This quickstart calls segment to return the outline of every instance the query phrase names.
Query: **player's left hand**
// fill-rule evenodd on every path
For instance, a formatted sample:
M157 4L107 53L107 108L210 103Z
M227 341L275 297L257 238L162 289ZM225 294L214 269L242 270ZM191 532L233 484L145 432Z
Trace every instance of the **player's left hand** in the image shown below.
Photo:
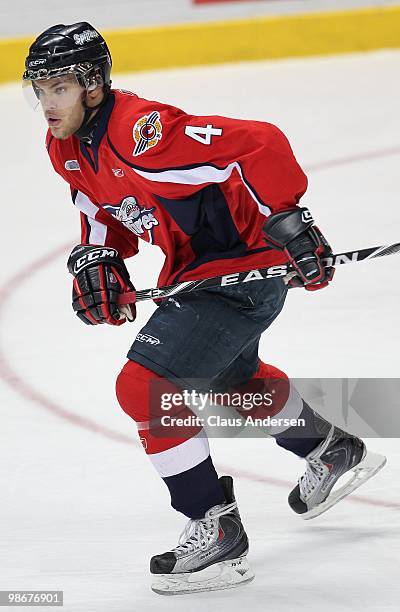
M325 267L322 260L332 255L332 249L320 230L315 225L308 208L296 208L274 213L268 217L263 229L268 242L273 246L284 251L296 272L295 276L291 277L288 284L293 287L303 287L307 290L314 291L326 287L332 279L335 271L334 267Z
M90 245L78 245L72 250L67 264L69 272L74 276L73 287L72 306L78 317L85 323L89 325L95 325L105 323L118 326L126 322L126 320L133 321L136 316L136 310L134 305L119 306L117 302L119 294L134 290L129 273L122 258L116 250L110 247Z
M296 270L296 275L289 280L289 285L293 287L303 287L309 291L315 291L326 287L332 279L335 271L334 267L324 267L322 260L332 255L332 250L329 244L323 235L317 227L313 226L311 232L297 241L295 240L287 245L287 251L292 264ZM296 250L296 257L292 256ZM302 253L298 254L299 249Z

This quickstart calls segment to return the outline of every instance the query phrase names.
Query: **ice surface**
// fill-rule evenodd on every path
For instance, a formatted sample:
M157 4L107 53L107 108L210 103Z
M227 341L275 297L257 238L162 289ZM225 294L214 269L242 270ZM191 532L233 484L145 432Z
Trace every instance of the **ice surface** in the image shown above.
M137 322L117 328L85 328L70 311L70 278L64 265L71 246L79 241L79 218L69 199L68 189L51 170L44 147L44 122L25 105L18 85L0 88L1 131L2 257L0 289L0 387L1 409L0 450L0 589L64 589L66 612L123 612L158 608L197 612L213 605L226 612L244 609L292 612L296 609L366 612L398 611L398 572L400 512L399 487L400 450L398 440L370 440L370 449L388 454L388 466L357 494L309 524L292 514L285 499L304 465L268 440L212 440L213 457L221 472L235 474L237 495L251 542L250 560L256 572L256 581L240 590L160 600L149 589L148 563L150 556L174 546L186 520L170 509L167 493L136 440L136 427L118 407L112 387L132 339L155 307L150 303L141 304ZM272 121L288 135L300 163L309 170L310 188L303 200L337 251L395 242L400 240L399 173L399 51L343 57L256 63L115 77L115 85L132 89L145 97L171 102L194 114L219 114ZM399 377L399 256L339 268L334 286L322 292L291 291L284 312L263 338L261 356L294 376ZM154 285L162 260L159 250L144 244L140 254L128 264L138 289Z

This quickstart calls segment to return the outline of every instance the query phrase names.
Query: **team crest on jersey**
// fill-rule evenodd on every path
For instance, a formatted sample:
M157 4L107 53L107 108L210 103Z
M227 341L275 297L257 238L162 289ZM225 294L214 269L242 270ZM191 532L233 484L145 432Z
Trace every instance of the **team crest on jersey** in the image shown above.
M156 209L155 207L149 208L141 206L134 196L128 196L121 201L120 205L115 206L111 205L104 205L103 208L109 212L128 229L141 238L147 232L149 241L152 245L154 242L154 238L153 233L154 227L158 226L159 222L153 213Z
M137 156L141 155L151 148L156 146L162 138L162 125L159 112L155 111L147 115L143 116L138 120L133 129L133 135L136 146L133 152L133 156Z

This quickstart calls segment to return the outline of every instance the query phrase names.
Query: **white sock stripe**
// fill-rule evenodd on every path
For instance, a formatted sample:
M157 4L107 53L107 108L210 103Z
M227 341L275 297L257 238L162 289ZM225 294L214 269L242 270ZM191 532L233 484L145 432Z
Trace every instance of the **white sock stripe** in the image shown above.
M150 428L150 421L146 421L144 422L136 422L136 424L138 431L147 430Z
M177 446L158 453L151 454L147 455L161 477L173 476L188 470L194 467L209 457L210 452L208 440L205 431L201 430L197 435L183 442Z
M290 390L288 399L283 408L280 412L274 415L273 419L298 419L303 409L303 401L299 393L290 380ZM274 426L270 427L268 431L271 435L275 435L284 432L292 426L283 424L279 426Z

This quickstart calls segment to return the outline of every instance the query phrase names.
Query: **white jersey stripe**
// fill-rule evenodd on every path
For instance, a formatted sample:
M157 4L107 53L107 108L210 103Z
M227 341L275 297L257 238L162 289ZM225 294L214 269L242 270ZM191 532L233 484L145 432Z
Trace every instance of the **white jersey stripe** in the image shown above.
M95 219L95 217L99 209L86 195L79 191L78 190L75 200L75 205L80 211L86 215L90 227L90 231L88 239L89 244L105 245L107 234L107 226Z
M97 212L98 212L99 208L94 204L91 201L86 195L79 191L78 191L74 202L78 209L86 215L94 219Z
M256 202L261 213L267 216L272 213L268 206L260 202L251 188L244 179L241 167L238 162L233 162L225 168L221 169L208 165L187 169L177 169L165 170L158 172L148 172L134 168L132 170L147 180L154 182L160 182L181 184L190 185L199 185L207 183L222 183L228 180L234 169L238 171L243 183L253 199Z
M105 245L107 233L107 226L103 224L92 218L88 217L88 221L91 229L89 236L89 244L100 245Z

